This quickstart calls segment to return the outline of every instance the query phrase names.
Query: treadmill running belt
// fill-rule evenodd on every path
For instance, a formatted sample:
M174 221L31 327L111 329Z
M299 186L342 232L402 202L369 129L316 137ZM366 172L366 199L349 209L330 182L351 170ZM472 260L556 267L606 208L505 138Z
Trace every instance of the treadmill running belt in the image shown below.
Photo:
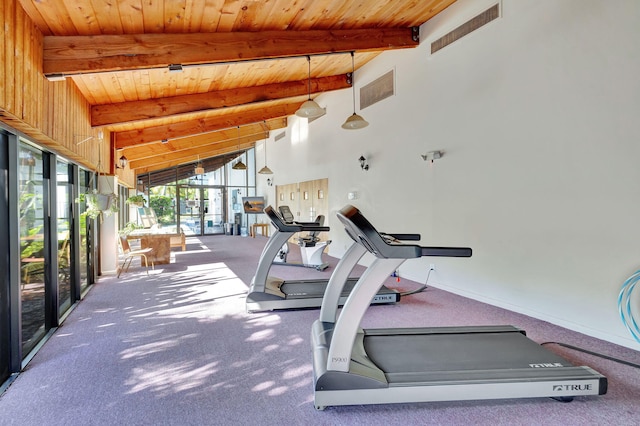
M476 334L443 334L365 336L364 345L368 357L385 373L418 373L422 372L509 369L568 367L573 366L564 359L552 353L520 333L480 333Z

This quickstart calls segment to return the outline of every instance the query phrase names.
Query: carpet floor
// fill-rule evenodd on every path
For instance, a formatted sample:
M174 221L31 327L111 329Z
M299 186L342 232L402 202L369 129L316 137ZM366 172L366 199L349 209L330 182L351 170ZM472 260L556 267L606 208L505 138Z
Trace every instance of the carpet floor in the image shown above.
M313 403L313 376L310 329L319 312L314 309L248 314L245 309L245 295L267 238L224 236L188 237L186 251L173 251L171 265L159 265L147 275L138 263L120 277L102 277L45 344L0 399L0 425L338 425L570 425L640 425L640 371L633 367L553 344L546 347L577 365L588 365L608 377L609 389L605 396L575 398L570 404L548 399L523 399L344 406L315 411ZM404 297L399 304L370 307L363 321L363 327L414 327L425 326L511 324L526 330L528 337L537 342L561 342L640 364L640 352L605 342L541 321L429 287L425 291ZM324 255L332 266L325 271L276 265L271 268L271 275L291 279L303 277L329 277L337 260ZM387 285L405 291L420 287L420 283L389 278ZM289 258L295 262L297 247L292 245Z

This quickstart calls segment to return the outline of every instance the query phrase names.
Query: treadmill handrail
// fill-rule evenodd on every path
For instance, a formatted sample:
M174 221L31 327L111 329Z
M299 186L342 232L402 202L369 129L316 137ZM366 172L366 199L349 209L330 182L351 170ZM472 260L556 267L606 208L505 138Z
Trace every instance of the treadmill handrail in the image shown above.
M274 227L283 232L294 232L309 231L326 232L330 231L330 227L326 226L320 226L315 222L285 222L271 206L266 206L264 210Z
M395 238L391 243L385 235L393 236L393 234L380 234L366 218L361 213L357 208L351 205L347 205L340 210L337 214L338 219L342 222L348 235L357 243L364 245L370 253L379 258L399 258L403 259L418 258L424 256L469 257L473 254L471 248L465 247L424 247L412 244L403 244L399 240L403 239L408 240L414 238ZM414 236L416 234L396 234L406 237Z
M389 237L395 239L395 240L416 241L421 239L421 234L416 234L394 233L381 233L381 235Z
M389 243L362 214L355 206L347 205L336 214L345 227L346 231L354 241L376 256L373 262L359 279L345 303L336 321L328 350L327 363L327 370L349 372L350 359L357 331L371 300L383 283L402 263L411 258L418 258L424 255L452 256L471 256L471 248L459 248L423 247L416 245L397 242ZM332 318L328 315L323 318L328 323ZM332 306L327 306L328 312L332 313Z

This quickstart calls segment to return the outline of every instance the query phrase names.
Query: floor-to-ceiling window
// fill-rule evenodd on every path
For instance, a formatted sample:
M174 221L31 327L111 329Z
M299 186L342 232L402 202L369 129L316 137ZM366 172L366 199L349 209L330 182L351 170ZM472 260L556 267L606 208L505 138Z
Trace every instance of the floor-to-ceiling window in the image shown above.
M56 163L56 218L57 232L58 291L59 316L62 315L71 307L74 296L72 293L72 272L73 272L71 259L72 249L71 241L72 231L72 203L73 199L71 179L72 168L69 163L58 159Z
M248 226L255 221L255 215L248 215L244 213L242 198L255 195L255 154L252 148L238 156L234 154L218 157L138 176L137 193L142 193L148 196L149 206L153 208L159 224L164 228L172 229L179 227L188 235L207 235L227 232L231 225L238 225L233 227L234 233L241 231L247 232ZM240 161L248 167L241 170L232 167ZM129 220L142 224L140 218L132 216Z
M45 228L44 160L42 151L32 146L21 144L19 150L18 173L20 254L21 263L20 292L21 296L22 354L28 354L46 333L45 322L45 305L47 293L45 283L45 267L47 260L45 245L45 237L49 230Z
M0 187L5 189L0 196L0 234L7 242L0 246L0 388L11 375L20 371L31 358L42 341L58 326L80 297L80 270L83 277L82 284L85 289L95 280L91 272L93 266L94 220L80 224L81 217L74 204L79 190L84 191L91 186L93 174L14 133L0 128Z
M11 321L10 298L10 284L11 286L10 273L9 248L8 244L0 244L0 385L9 378L12 372L10 367L11 357ZM0 188L8 188L9 183L8 174L9 170L8 157L8 149L9 139L7 134L0 128ZM0 198L0 235L8 236L9 232L9 209L7 191L2 191Z
M78 233L79 231L78 245L79 259L77 271L79 275L81 292L86 290L88 286L93 280L93 271L92 264L93 260L92 249L93 233L94 221L81 213L85 212L87 207L85 202L79 200L78 207L78 212L77 216L79 221ZM84 194L89 193L94 189L95 185L92 178L92 174L89 170L80 169L78 179L78 194Z

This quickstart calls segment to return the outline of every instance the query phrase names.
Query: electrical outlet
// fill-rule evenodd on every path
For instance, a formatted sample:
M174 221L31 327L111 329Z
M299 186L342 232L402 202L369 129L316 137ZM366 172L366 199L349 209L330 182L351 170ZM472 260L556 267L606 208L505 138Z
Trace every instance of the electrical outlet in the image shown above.
M430 264L429 269L430 270L435 270L436 268L435 269L435 264Z

